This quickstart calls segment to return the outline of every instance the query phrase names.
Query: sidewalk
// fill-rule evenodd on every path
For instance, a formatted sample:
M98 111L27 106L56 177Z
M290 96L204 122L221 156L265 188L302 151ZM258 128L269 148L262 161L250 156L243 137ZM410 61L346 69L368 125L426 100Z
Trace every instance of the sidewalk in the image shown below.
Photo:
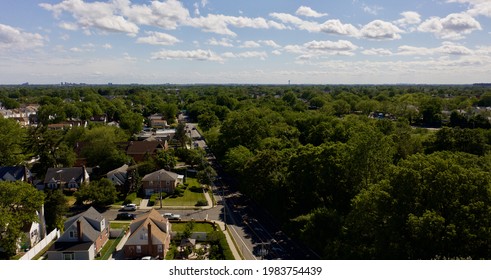
M224 223L221 221L210 221L219 225L220 228L224 234L227 240L227 242L229 245L230 249L232 252L235 260L242 260L242 258L239 253L236 247L236 243L233 242L233 239L230 233L226 227L225 223Z

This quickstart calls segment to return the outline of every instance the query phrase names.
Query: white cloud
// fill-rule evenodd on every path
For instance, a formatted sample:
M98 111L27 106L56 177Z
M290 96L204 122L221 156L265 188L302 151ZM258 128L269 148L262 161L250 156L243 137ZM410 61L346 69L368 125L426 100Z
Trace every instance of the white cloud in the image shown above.
M187 51L181 50L162 50L158 52L152 53L152 59L159 60L163 60L184 59L188 60L209 61L216 61L220 62L224 60L220 56L209 50L198 49L196 50L191 50Z
M199 16L200 14L199 5L198 3L194 3L193 8L194 6L194 12L195 16Z
M108 43L105 44L101 46L105 49L112 49L112 45Z
M444 42L440 47L432 48L422 47L418 47L405 45L398 47L398 55L419 56L444 55L465 56L474 54L474 52L466 47L461 45L455 44L451 42Z
M354 51L359 47L350 42L345 40L331 41L318 41L314 40L303 44L304 45L288 45L283 48L283 51L290 53L298 54L297 59L302 60L307 60L312 58L321 56L326 55L339 55L350 56L354 55Z
M39 47L43 46L45 40L42 35L35 33L30 33L22 31L23 30L8 25L0 24L0 50L21 50Z
M371 48L373 49L363 50L362 53L366 55L384 56L389 56L393 54L390 50L381 48Z
M415 25L421 23L421 17L419 13L412 11L407 11L401 13L402 18L398 20L394 21L395 24L402 27L406 27L411 25Z
M165 33L158 32L154 32L146 31L148 32L144 32L149 36L138 38L136 42L138 43L142 43L154 45L173 45L182 41L173 36Z
M290 14L282 13L270 13L270 16L277 19L282 22L286 24L292 24L301 30L305 30L311 32L317 32L321 31L319 23L311 21L306 21L301 19L301 18L294 16Z
M351 24L345 24L337 19L328 20L323 23L319 23L314 21L307 21L293 15L284 13L271 13L270 16L277 19L285 24L293 25L300 30L304 30L312 33L322 32L330 34L342 35L354 37L358 37L379 40L388 40L399 39L401 38L400 34L405 32L392 23L380 20L375 20L363 26L360 30Z
M374 20L363 27L360 31L362 36L365 38L377 40L388 40L399 39L401 38L400 33L404 32L392 23L380 20Z
M379 11L383 10L383 8L379 6L374 5L370 6L363 4L362 7L364 12L369 13L367 14L377 15Z
M128 20L119 14L115 14L119 4L123 3L127 4L130 3L124 0L108 2L84 2L81 0L65 0L57 4L40 3L39 6L49 11L53 12L54 16L58 18L63 12L71 13L76 21L78 26L84 29L89 29L94 28L110 32L121 32L133 35L139 32L139 27L134 23ZM70 25L65 25L65 27L74 28Z
M455 13L449 15L445 18L433 17L425 21L419 25L418 30L422 32L427 32L434 33L438 37L444 39L456 40L463 39L465 35L469 34L476 30L482 30L480 23L471 16L467 14L461 13Z
M242 48L257 48L262 46L258 43L254 41L246 41L239 47Z
M59 25L60 28L67 30L73 31L78 30L78 25L76 23L68 22L61 22Z
M450 3L458 3L469 4L470 6L466 13L472 16L474 16L483 15L487 17L491 17L491 2L487 0L448 0L445 2Z
M119 2L118 8L124 16L136 24L154 26L171 30L176 29L181 24L187 21L190 16L189 11L183 6L182 2L176 0L156 1L151 1L149 5L144 4L142 5L130 5L128 0L120 0Z
M221 38L223 39L218 40L214 38L212 38L207 41L207 44L215 46L232 47L234 46L231 40L226 38Z
M234 58L258 58L262 60L265 60L268 56L266 52L260 52L250 51L248 52L243 52L237 53L227 52L222 54L222 57L227 58L233 59Z
M259 43L263 44L263 45L275 48L279 48L282 47L275 42L276 41L270 40L259 40Z
M359 32L357 28L350 24L345 24L341 23L341 21L337 19L332 19L334 20L328 20L322 24L320 26L320 30L325 33L342 35L357 36Z
M237 34L232 31L229 26L240 28L267 29L273 28L278 29L283 29L287 28L283 25L273 21L268 21L260 17L256 18L229 16L223 15L209 14L205 17L189 18L185 24L194 27L203 29L203 31L215 33L223 35L236 36Z
M314 41L316 40L309 42L304 44L305 47L310 50L316 50L326 51L324 50L333 51L352 51L357 49L358 47L349 41L344 40L332 41Z
M320 13L316 11L309 7L305 6L301 6L297 9L296 14L296 15L308 17L313 17L317 18L326 16L329 14L325 13Z
M271 53L278 56L282 54L282 52L278 50L273 50Z

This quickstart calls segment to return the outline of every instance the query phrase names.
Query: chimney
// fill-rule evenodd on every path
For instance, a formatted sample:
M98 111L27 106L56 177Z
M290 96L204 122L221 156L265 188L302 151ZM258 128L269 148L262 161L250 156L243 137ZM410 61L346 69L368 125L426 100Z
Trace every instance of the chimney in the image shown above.
M83 235L82 237L83 232L82 230L81 221L79 220L77 220L77 233L78 239L81 243L83 240Z
M149 247L148 251L150 256L153 256L152 236L151 225L149 221L148 226L148 247Z

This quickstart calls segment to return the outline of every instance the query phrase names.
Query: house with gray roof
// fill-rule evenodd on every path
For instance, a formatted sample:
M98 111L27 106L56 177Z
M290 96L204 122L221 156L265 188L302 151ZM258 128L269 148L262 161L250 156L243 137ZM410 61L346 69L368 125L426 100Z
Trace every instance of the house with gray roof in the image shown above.
M60 188L79 189L84 183L89 184L89 175L85 167L72 167L70 168L48 168L45 177L44 182L44 187L52 189Z
M3 166L5 167L0 167L0 181L6 181L11 182L18 181L31 182L32 176L31 172L30 171L27 167L23 166Z
M166 192L167 193L173 193L177 186L180 182L179 179L179 175L173 172L168 171L164 169L162 169L146 175L142 178L142 187L146 195L150 195L154 193Z
M125 185L128 177L128 170L129 166L125 163L124 165L114 170L108 172L107 175L107 179L108 179L118 188L119 188Z
M64 225L65 231L47 251L48 256L48 260L94 260L108 240L110 235L109 232L110 231L109 224L101 214L91 206L89 209L84 212L67 219Z

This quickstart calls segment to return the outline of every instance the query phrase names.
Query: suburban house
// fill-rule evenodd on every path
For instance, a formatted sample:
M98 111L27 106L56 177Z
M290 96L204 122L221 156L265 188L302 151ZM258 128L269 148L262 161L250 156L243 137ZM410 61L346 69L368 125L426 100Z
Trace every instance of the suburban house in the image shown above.
M84 165L83 167L59 168L48 168L45 177L43 187L52 189L61 188L67 188L71 189L74 188L78 189L80 187L85 183L89 184L89 175Z
M10 181L8 182L18 181L31 182L32 180L32 175L30 171L27 167L23 166L8 166L4 167L0 167L0 181Z
M109 239L109 224L101 214L91 206L88 210L70 218L64 224L65 231L47 251L48 256L48 260L93 260L98 254Z
M38 218L37 222L28 223L24 225L23 230L25 237L21 241L19 245L20 249L27 249L31 248L41 241L46 235L46 226L44 214L44 206L42 206L41 211L35 211Z
M36 215L38 219L38 221L27 223L22 227L23 236L18 240L17 245L17 252L25 251L31 248L41 241L46 235L46 230L44 214L44 206L42 206L40 211L36 211ZM0 231L4 231L8 230L8 225L4 228L0 228ZM0 246L0 252L3 252L5 250Z
M167 122L161 114L153 114L148 117L149 124L151 128L160 129L168 128L169 126Z
M108 179L117 187L115 188L120 188L126 184L126 181L128 177L128 170L129 166L125 163L124 165L107 173L107 179Z
M125 151L127 155L133 158L136 162L140 162L146 160L147 158L155 156L158 151L162 150L166 150L168 147L166 141L162 142L163 141L131 141L126 144Z
M73 127L87 127L87 123L86 121L76 120L72 120L68 121L65 121L60 123L52 124L48 124L48 129L53 130L60 130L69 129Z
M95 115L91 117L90 116L90 121L91 123L95 123L106 124L108 119L106 114L101 114L103 115Z
M125 257L130 259L139 258L146 256L157 257L163 260L169 248L171 236L171 226L170 222L159 214L154 208L149 211L130 223L129 236L123 248Z
M162 169L146 175L142 178L142 187L146 195L150 195L154 193L166 192L167 193L173 193L175 189L180 182L179 178L181 177L178 174Z

